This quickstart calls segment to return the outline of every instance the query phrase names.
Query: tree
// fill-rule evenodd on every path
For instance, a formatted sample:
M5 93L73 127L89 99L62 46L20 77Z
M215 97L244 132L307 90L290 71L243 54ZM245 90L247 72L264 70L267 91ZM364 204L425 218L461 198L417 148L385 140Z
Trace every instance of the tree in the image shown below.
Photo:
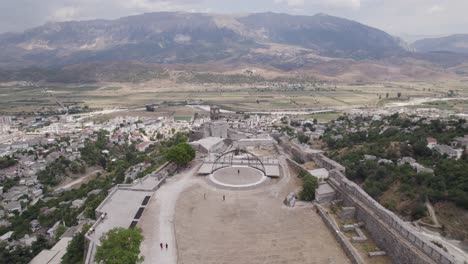
M140 245L144 238L140 228L127 229L121 228L116 228L111 230L104 236L100 238L101 245L97 249L95 257L96 262L107 264L128 264L143 263L144 257L140 256Z
M156 136L157 139L160 140L164 137L163 136L159 131Z
M303 144L305 144L309 142L310 138L310 137L302 133L299 133L297 137L299 142Z
M89 225L85 225L82 230L82 231L75 235L69 244L68 244L66 253L65 254L62 258L62 264L74 264L83 263L84 258L85 242L85 234L89 228L91 226Z
M166 159L171 162L173 162L179 166L185 166L196 157L196 153L195 149L187 143L181 143L169 149L166 154Z
M279 120L284 124L287 124L287 118L288 117L284 116Z
M304 170L303 170L299 173L299 177L301 177L303 182L303 188L299 195L300 199L304 201L313 201L315 198L315 191L318 187L318 183L317 178L313 176L308 172Z

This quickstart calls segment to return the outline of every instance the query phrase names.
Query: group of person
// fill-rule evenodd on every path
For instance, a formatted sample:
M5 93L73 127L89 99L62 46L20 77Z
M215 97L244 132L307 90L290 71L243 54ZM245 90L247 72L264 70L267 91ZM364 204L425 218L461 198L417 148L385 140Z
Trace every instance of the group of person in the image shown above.
M168 245L166 242L165 244L161 242L160 245L161 250L165 249L164 248L165 245L166 251L168 249Z

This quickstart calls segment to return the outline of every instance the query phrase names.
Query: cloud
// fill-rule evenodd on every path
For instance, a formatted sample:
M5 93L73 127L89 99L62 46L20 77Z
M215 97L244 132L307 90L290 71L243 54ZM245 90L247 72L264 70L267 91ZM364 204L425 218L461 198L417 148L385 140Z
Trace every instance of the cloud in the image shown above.
M76 7L62 7L53 11L53 12L49 18L48 20L57 21L67 21L79 18L80 14L80 9Z
M295 7L303 7L305 4L305 0L288 0L287 2L288 6Z
M285 4L289 7L293 7L293 8L297 7L312 6L320 7L343 8L349 8L356 9L360 7L361 5L361 0L274 0L273 2L276 4Z
M442 11L443 11L443 7L440 7L442 6L435 4L437 5L434 5L427 9L427 13L430 14L438 13Z
M355 9L359 9L361 5L361 0L329 0L325 2L332 6L337 7L342 7Z
M188 8L193 8L193 5L198 1L182 0L177 1L171 0L170 1L162 0L119 0L120 4L125 8L133 10L143 10L147 12L158 11L174 11L185 10Z

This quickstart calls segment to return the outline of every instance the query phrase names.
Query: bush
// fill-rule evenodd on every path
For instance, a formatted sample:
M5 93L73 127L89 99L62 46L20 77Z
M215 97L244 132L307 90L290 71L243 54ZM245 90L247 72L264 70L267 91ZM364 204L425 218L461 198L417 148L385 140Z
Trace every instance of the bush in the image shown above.
M309 142L310 138L311 137L304 135L306 134L300 133L299 133L297 137L299 142L303 144L305 144Z
M423 205L418 205L411 213L411 217L413 221L420 219L426 216L427 208Z

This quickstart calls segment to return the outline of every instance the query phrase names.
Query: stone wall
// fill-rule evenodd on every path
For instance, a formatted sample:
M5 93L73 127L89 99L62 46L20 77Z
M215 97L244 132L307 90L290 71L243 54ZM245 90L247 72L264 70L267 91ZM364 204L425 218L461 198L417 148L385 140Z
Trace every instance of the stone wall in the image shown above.
M316 205L317 211L317 212L320 216L330 231L335 237L345 252L345 253L351 261L354 264L361 264L365 263L359 255L355 250L353 246L349 241L347 237L341 232L339 227L337 226L333 220L324 209L323 210L320 206Z
M244 148L247 147L270 147L274 145L274 140L271 138L254 138L250 139L241 139L233 143L234 147Z
M288 158L286 160L288 165L289 165L291 169L295 174L299 174L302 170L305 170L301 165L294 161Z
M344 173L345 171L345 167L333 160L329 158L324 155L319 151L313 150L309 148L300 146L293 142L291 142L289 137L283 136L278 138L276 135L276 138L281 146L283 147L285 151L289 153L295 157L300 159L305 162L311 161L313 160L319 167L324 168L328 170L337 170Z
M212 121L204 124L204 137L214 137L227 138L228 125L226 121Z
M345 167L343 166L339 163L327 157L322 154L315 154L317 155L313 155L312 158L318 166L326 169L330 171L331 170L337 170L343 173L345 172Z
M396 263L407 264L439 263L442 264L455 264L453 258L441 249L420 235L416 230L393 213L382 206L352 181L349 180L340 172L334 169L330 174L329 182L340 192L345 204L356 207L356 218L364 223L366 229L374 239L378 246L385 250L390 258Z
M304 162L310 161L313 160L314 156L317 155L317 152L312 150L313 149L307 148L302 147L289 139L291 137L283 136L279 138L278 139L279 145L283 147L284 150L288 153L289 153L296 158L298 158Z

